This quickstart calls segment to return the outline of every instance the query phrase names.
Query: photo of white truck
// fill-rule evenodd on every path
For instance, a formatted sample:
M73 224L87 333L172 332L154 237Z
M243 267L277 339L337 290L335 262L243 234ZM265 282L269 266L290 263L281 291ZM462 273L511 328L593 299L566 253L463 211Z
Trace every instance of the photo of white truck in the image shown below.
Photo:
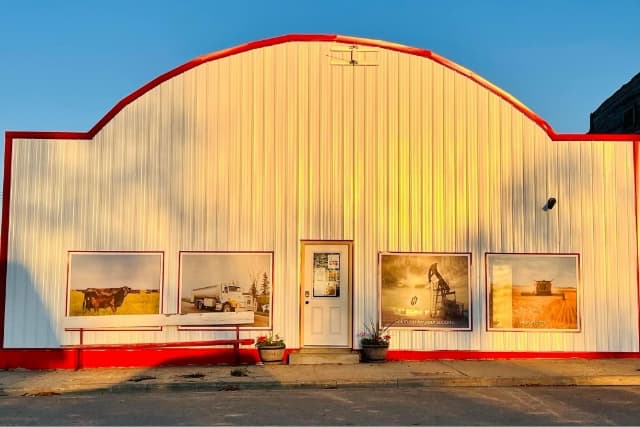
M246 327L269 328L271 324L272 300L272 278L273 254L269 252L180 252L180 291L179 295L180 303L179 310L180 314L192 314L211 318L211 326L226 325L230 322L241 323ZM248 313L252 313L253 322L247 324Z
M252 295L248 293L243 293L239 285L232 283L223 283L219 284L195 288L191 291L191 302L197 310L207 310L227 312L254 311L255 307L254 299Z

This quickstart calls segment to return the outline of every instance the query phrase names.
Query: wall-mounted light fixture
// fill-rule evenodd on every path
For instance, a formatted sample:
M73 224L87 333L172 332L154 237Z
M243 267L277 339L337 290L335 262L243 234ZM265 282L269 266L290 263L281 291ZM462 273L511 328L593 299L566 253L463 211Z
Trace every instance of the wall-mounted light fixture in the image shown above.
M556 203L556 199L554 197L550 197L542 208L542 210L547 211L552 210Z

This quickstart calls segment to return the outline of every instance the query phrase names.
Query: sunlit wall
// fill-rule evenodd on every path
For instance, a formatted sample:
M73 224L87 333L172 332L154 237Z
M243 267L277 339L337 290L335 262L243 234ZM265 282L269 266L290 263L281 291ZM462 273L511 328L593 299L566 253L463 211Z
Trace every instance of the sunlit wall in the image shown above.
M349 54L346 44L327 42L293 42L257 49L205 63L160 84L124 108L91 140L14 140L13 155L5 339L5 347L49 347L77 343L78 333L64 332L68 250L165 251L163 312L175 314L178 303L178 253L182 250L225 251L274 251L274 330L285 336L289 347L299 346L299 248L301 239L354 240L354 343L361 323L378 315L378 251L472 252L472 332L393 330L392 348L414 350L557 351L638 351L637 264L632 145L624 142L558 142L505 100L468 78L429 59L375 47L358 53L361 65L343 65ZM486 332L485 252L578 252L581 263L579 313L582 332ZM158 332L86 332L85 342L115 343L196 340L220 336L220 331L181 331L169 326ZM558 199L557 207L547 212L540 209L550 195Z

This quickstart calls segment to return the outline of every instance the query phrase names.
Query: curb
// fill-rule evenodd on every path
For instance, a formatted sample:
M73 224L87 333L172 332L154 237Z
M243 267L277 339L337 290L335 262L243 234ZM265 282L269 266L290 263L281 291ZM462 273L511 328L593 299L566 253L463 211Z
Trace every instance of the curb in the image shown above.
M252 390L320 389L344 389L385 387L390 388L443 387L538 387L561 386L640 386L640 376L634 375L604 375L600 376L554 377L466 377L421 379L405 378L370 380L294 381L225 381L142 383L122 383L114 385L97 384L92 388L63 386L50 388L19 387L15 388L8 387L0 388L0 396L8 397L26 396L33 397L60 394L117 393L157 391L225 391Z

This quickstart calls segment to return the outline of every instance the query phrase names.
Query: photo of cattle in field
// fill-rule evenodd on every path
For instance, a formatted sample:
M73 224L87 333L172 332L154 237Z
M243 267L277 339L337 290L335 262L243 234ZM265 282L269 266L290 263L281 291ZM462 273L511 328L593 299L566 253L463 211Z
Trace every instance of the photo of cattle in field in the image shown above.
M487 259L489 294L489 330L532 330L576 331L580 329L579 319L579 309L578 287L579 269L578 254L533 254L529 255L519 254L488 254Z
M131 288L124 286L120 288L108 288L104 289L98 288L89 288L82 291L83 295L83 307L82 305L83 312L91 311L92 310L96 312L101 308L111 308L112 312L116 312L118 308L122 306L124 299L130 292Z
M163 262L162 253L87 252L86 252L72 252L69 256L68 301L68 316L95 316L135 314L160 314L161 301L162 267Z

